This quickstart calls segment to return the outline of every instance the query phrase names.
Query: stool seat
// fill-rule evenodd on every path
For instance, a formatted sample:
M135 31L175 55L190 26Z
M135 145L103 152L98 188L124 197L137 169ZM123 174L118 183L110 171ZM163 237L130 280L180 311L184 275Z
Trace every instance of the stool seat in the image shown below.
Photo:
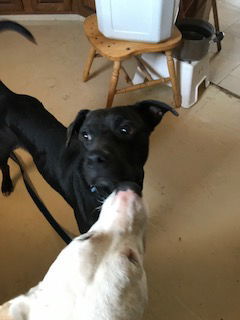
M107 58L109 60L113 61L113 69L109 89L106 107L111 107L115 94L125 93L131 91L164 83L171 82L173 93L175 107L181 107L181 100L179 90L179 86L176 74L174 62L172 56L172 50L180 44L182 37L182 35L175 25L173 29L172 37L164 41L157 43L152 43L116 40L107 38L99 31L96 16L95 14L86 18L83 25L85 34L91 45L90 51L83 72L83 81L87 81L89 77L89 72L92 64L95 57L100 56ZM153 80L142 60L139 56L144 53L151 53L153 52L163 52L166 56L169 73L169 77ZM122 64L121 62L133 56L137 59L138 66L146 76L147 80L143 83L135 85L133 83ZM120 70L124 72L126 81L132 85L117 90L117 86Z
M134 55L138 55L143 53L154 52L159 52L173 49L181 42L182 36L179 30L174 25L172 36L171 38L159 43L154 43L136 42L120 40L111 39L107 38L98 30L97 19L96 15L92 15L85 19L83 26L85 34L93 47L95 47L100 54L113 61L119 61L124 60Z

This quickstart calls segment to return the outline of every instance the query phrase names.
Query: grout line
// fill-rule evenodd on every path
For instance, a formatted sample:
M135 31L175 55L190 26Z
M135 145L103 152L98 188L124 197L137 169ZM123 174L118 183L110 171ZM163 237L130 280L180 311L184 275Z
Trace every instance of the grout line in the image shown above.
M230 75L231 75L232 72L240 66L240 65L238 62L237 65L233 66L229 72L225 75L224 74L223 78L216 83L212 82L211 83L215 85L220 85L222 81L223 81ZM213 61L217 56L219 53L220 52L215 52L211 53L210 51L209 62L210 60L210 69L211 67L211 62L213 62Z
M218 83L214 83L212 82L210 83L217 85L215 86L219 86L219 88L223 88L223 89L227 90L233 94L236 94L230 91L231 90L225 89L225 88L221 86L221 83L229 76L230 76L234 77L239 78L233 75L232 74L233 71L237 69L240 65L240 64L236 64L238 65L232 68L234 69L230 69L232 70L222 78L224 79L221 79Z
M226 94L231 96L240 100L240 95L237 94L232 92L229 90L224 88L217 84L215 84L212 82L210 82L211 84L212 85L216 87L222 91L222 92L226 93Z
M228 33L229 35L238 39L240 39L240 37L235 34L236 33L231 32L231 30L230 30L233 26L234 24L238 24L240 21L240 17L237 17L237 18L233 20L231 24L227 26L225 30L223 30L224 33ZM240 11L239 14L240 16Z
M224 76L219 82L218 80L218 83L211 82L217 86L219 86L220 88L224 88L220 86L222 85L220 85L222 81L223 81L230 75L231 75L232 70Z
M229 75L232 75L232 72L236 70L236 69L240 67L240 64L238 64L238 65L234 67L234 70L233 68Z

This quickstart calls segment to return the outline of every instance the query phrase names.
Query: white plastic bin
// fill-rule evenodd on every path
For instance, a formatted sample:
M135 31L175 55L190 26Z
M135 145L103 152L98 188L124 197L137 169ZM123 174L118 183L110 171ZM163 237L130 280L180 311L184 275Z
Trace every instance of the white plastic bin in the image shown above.
M147 42L156 43L164 40L170 37L174 20L175 2L180 2L177 0L96 0L96 8L99 30L108 38Z
M189 62L183 61L178 60L174 58L175 64L179 78L180 91L181 97L181 107L188 108L192 106L197 102L198 98L198 94L199 86L204 82L206 89L209 85L209 56L207 53L201 60ZM148 71L154 80L159 79L159 77L169 77L168 67L165 54L159 53L148 53L142 55L142 59L146 62L149 67L151 67L151 70L147 68ZM136 84L143 83L144 77L138 68L133 79L133 83ZM169 87L172 83L168 83Z

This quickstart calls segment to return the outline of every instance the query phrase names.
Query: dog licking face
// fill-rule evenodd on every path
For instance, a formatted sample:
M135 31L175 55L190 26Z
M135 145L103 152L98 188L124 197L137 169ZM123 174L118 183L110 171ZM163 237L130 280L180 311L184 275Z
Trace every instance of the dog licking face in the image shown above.
M99 215L99 204L123 181L131 181L143 188L144 167L148 154L150 134L161 121L165 113L169 111L177 116L175 109L160 101L148 100L131 105L91 111L87 110L81 110L71 125L67 129L35 98L27 95L17 94L13 92L0 81L0 169L2 173L2 193L7 196L11 194L13 188L8 161L15 149L21 147L30 153L38 170L48 184L64 198L73 209L80 233L86 233L97 220Z
M147 218L147 212L142 199L139 195L138 188L131 183L122 185L107 198L102 207L99 219L88 232L76 238L60 253L43 280L39 285L31 289L28 294L17 297L0 308L0 320L6 319L3 315L15 320L38 320L42 319L75 320L81 319L88 320L140 320L147 300L147 289L146 278L143 266L144 243Z

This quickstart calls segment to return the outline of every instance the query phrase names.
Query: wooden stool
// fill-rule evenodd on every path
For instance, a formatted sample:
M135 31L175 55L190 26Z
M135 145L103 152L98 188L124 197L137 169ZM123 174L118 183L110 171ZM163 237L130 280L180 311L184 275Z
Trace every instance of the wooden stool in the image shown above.
M89 53L84 69L83 78L84 82L88 80L90 68L95 57L99 55L105 57L113 62L113 69L107 101L106 107L111 107L115 94L124 93L130 91L136 90L141 88L153 86L162 83L166 83L171 81L174 99L175 107L181 107L181 101L178 81L176 75L174 63L172 56L172 51L181 41L182 36L179 30L175 26L173 32L173 36L168 40L158 43L147 43L126 41L109 39L99 32L98 28L96 15L94 14L86 18L84 22L84 31L88 39L92 46ZM151 52L165 52L167 59L168 68L170 77L166 78L161 78L157 80L153 80L149 74L147 74L147 81L141 84L133 85L129 76L121 64L122 61L132 56L136 57L138 64L145 73L146 75L146 69L141 59L137 56L143 53L148 53ZM117 89L117 85L120 71L120 69L124 72L127 82L131 82L131 85L125 88Z

